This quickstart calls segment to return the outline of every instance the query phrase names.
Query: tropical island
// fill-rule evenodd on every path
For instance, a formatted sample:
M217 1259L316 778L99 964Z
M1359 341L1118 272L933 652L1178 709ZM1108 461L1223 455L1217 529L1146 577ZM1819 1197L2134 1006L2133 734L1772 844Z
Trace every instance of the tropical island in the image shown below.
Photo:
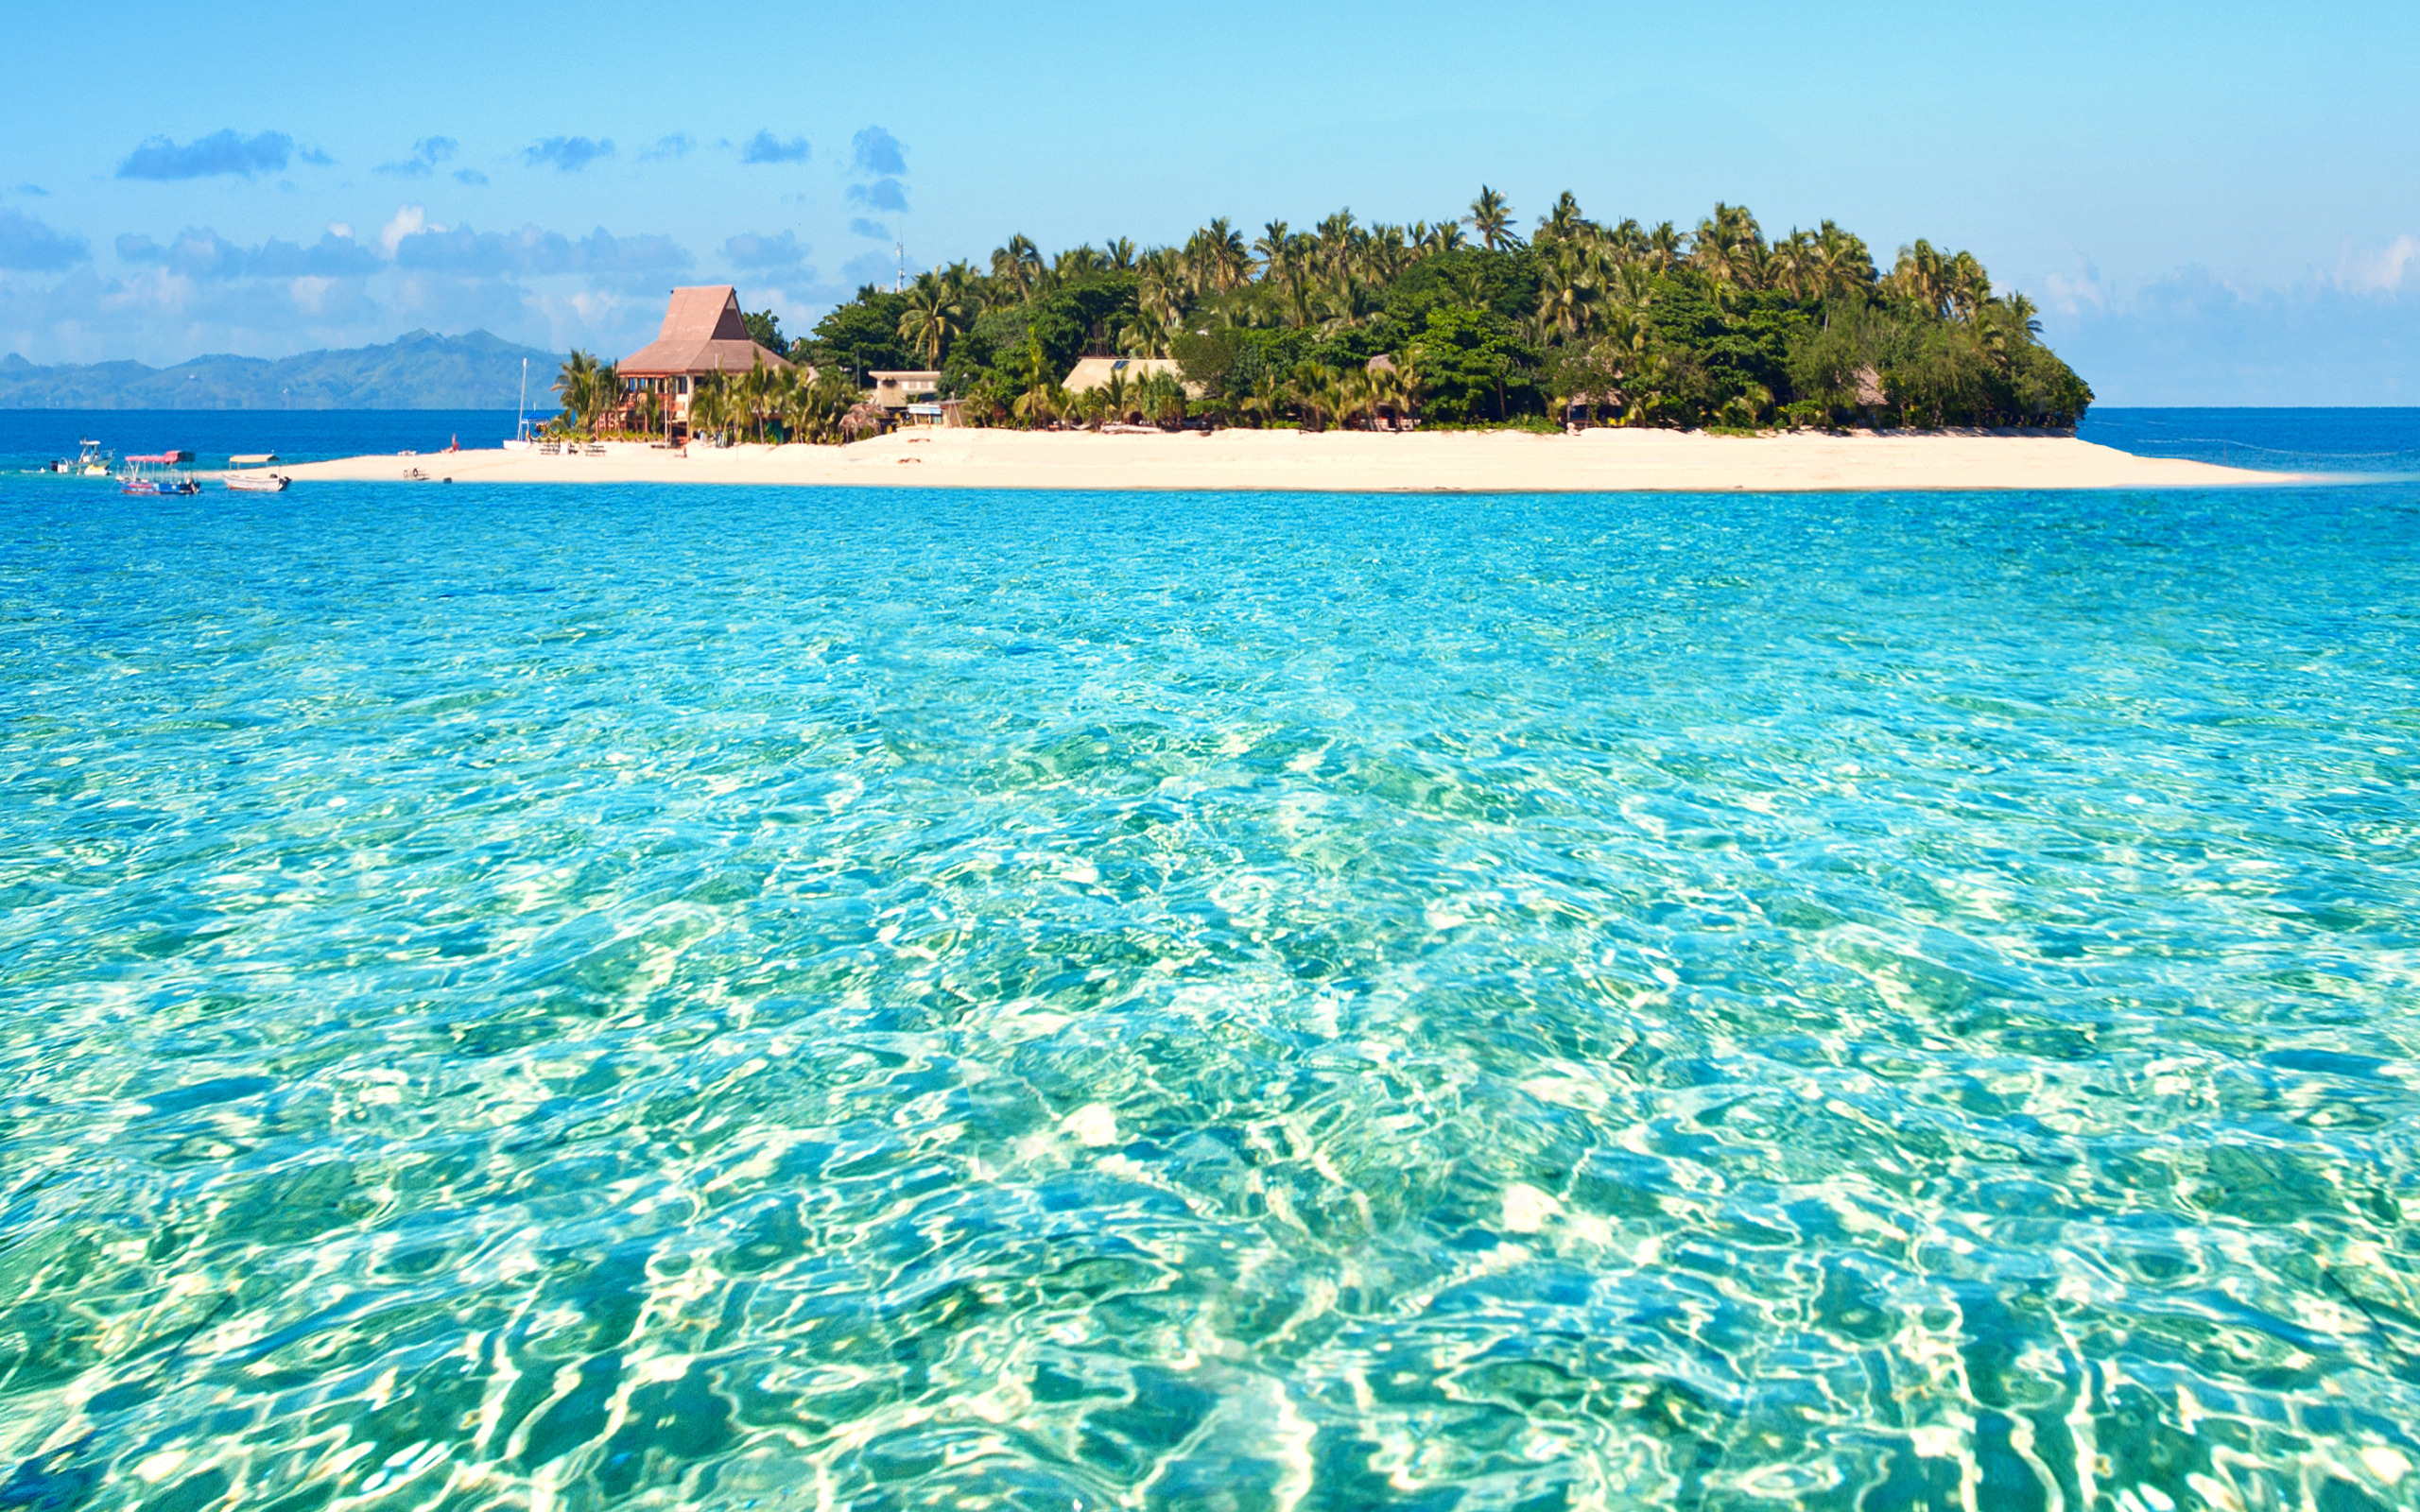
M1215 219L1177 247L1080 246L1046 257L1027 236L1012 236L981 266L959 261L890 289L867 286L791 340L769 310L748 314L731 285L675 290L658 340L614 363L575 351L555 382L564 410L532 446L449 457L441 476L498 481L642 481L998 488L1490 490L1981 489L2239 486L2285 477L2124 454L2074 437L2093 392L2042 340L2034 308L2022 295L1996 292L1979 259L1916 241L1883 273L1864 242L1829 221L1771 240L1746 208L1720 204L1692 231L1591 220L1567 192L1525 237L1502 196L1484 187L1463 218L1368 227L1342 211L1305 232L1272 221L1255 238ZM297 477L439 477L425 466L369 457L296 469Z
M1306 232L1271 221L1253 239L1223 218L1201 227L1181 246L1140 248L1125 237L1045 256L1027 236L1013 235L982 266L958 261L888 291L868 284L798 340L785 341L769 311L746 317L750 335L769 360L706 385L682 406L680 430L761 439L850 439L889 417L860 409L870 374L922 372L956 423L1025 428L1121 424L1330 428L1614 425L1726 431L1979 426L2071 430L2093 400L2089 387L2042 342L2034 307L2022 294L1998 294L1977 258L1915 241L1882 273L1863 240L1829 221L1771 240L1747 208L1720 203L1691 231L1591 220L1567 192L1525 238L1502 195L1484 187L1462 218L1366 226L1343 210ZM662 400L581 352L561 373L566 429L650 433L666 428ZM1086 358L1129 359L1097 385L1067 381Z

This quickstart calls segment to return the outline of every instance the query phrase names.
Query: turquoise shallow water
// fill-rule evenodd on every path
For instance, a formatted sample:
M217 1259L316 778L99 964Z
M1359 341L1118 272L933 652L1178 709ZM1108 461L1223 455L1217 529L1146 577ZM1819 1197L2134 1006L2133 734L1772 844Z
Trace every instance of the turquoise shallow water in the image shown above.
M2384 486L2262 495L1406 499L340 488L142 504L86 490L0 496L0 1507L2105 1507L2420 1506L2420 490Z

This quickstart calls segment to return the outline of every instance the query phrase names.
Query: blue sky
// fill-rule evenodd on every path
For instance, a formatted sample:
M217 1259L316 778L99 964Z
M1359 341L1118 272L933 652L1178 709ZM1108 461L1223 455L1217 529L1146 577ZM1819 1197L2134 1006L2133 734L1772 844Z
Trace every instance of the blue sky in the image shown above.
M1306 223L1345 205L1366 219L1443 218L1491 182L1529 219L1568 187L1593 215L1692 223L1718 198L1749 204L1772 232L1835 217L1884 256L1915 235L1971 250L2044 307L2049 335L2111 403L2420 404L2420 6L2117 4L2061 17L2012 8L1603 5L1555 9L1409 3L1253 10L1074 3L1046 8L724 3L709 9L594 4L569 11L429 0L406 8L26 2L11 13L12 68L0 122L0 348L43 361L284 352L483 327L520 341L618 353L648 339L673 284L729 280L796 330L861 280L888 273L895 235L914 265L977 257L1021 230L1048 249L1115 234L1176 241L1208 216Z

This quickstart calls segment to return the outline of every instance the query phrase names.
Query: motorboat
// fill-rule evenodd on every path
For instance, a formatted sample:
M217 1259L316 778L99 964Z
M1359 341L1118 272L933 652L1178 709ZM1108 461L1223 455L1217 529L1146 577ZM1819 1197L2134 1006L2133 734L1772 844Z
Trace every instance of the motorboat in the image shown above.
M98 441L87 438L78 440L79 450L77 458L55 460L45 465L43 471L57 473L85 476L109 476L112 470L113 456L102 449Z
M128 455L118 476L121 494L148 496L187 495L199 493L201 486L188 473L176 473L167 470L192 463L194 454L185 450L174 450L154 455Z
M274 454L249 454L230 455L231 471L223 475L225 486L232 490L246 492L280 492L290 485L291 478L268 470L278 459Z

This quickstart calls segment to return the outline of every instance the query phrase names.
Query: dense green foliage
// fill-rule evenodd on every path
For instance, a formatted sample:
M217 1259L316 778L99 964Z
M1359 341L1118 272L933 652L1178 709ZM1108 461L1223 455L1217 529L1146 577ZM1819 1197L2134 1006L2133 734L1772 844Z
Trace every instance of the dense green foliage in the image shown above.
M763 311L744 313L743 319L751 338L757 344L776 353L786 352L786 347L781 335L778 316L769 308Z
M1028 424L1147 416L1124 391L1107 404L1062 392L1057 383L1082 355L1174 357L1196 396L1190 413L1235 423L1355 424L1415 414L1430 424L1534 423L1539 417L1668 426L1905 425L2073 426L2091 403L2091 389L2041 342L2033 307L2022 295L1996 295L1976 259L1914 242L1884 275L1861 241L1829 222L1771 242L1746 209L1720 204L1692 231L1589 221L1567 193L1525 241L1500 194L1485 189L1459 222L1363 226L1343 211L1304 232L1273 221L1251 243L1225 220L1212 221L1180 247L1080 246L1046 259L1021 234L993 253L986 267L961 263L921 275L903 292L863 287L787 352L825 372L932 367L977 422Z
M853 301L837 308L818 324L813 335L793 343L786 353L791 359L814 366L818 370L844 371L860 380L870 370L897 370L915 366L908 346L899 330L905 297L869 285L861 286Z

